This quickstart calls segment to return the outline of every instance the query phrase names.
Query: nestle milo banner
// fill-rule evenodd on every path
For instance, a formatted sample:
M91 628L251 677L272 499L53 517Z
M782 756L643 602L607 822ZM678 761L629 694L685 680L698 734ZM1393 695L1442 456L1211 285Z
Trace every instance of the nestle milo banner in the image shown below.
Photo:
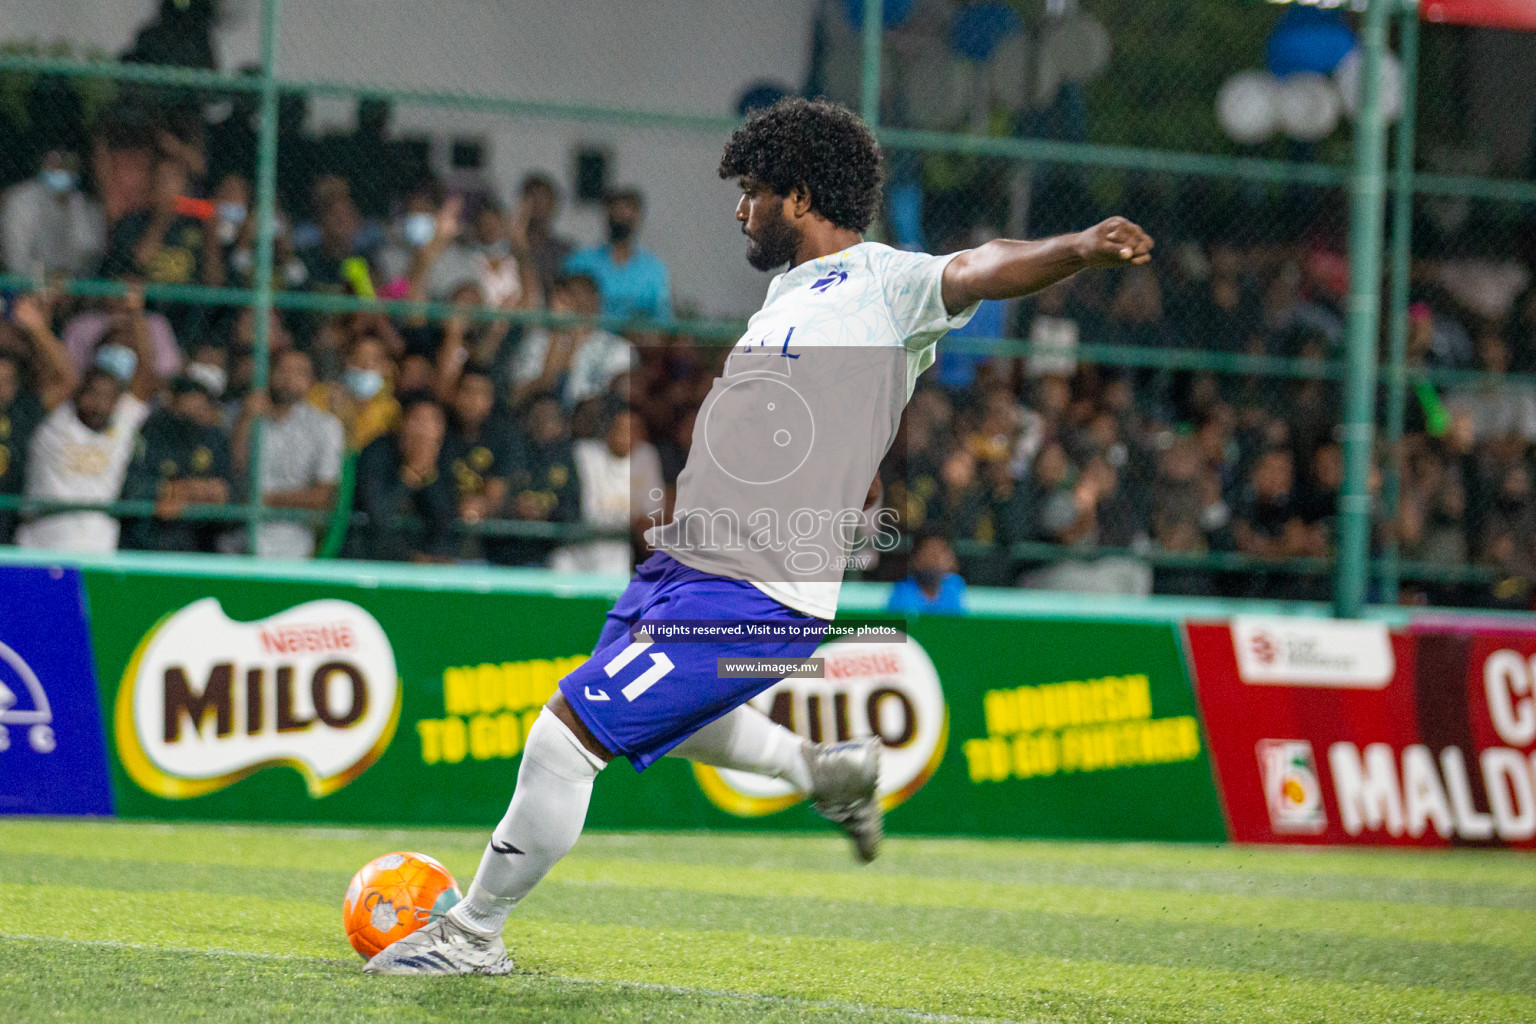
M606 598L86 570L85 575L117 812L129 816L399 823L494 823L506 808L527 731L560 678L585 659L611 601ZM1202 732L1173 624L926 617L906 624L906 635L876 643L833 640L822 646L823 678L783 680L753 700L770 717L816 741L876 734L884 744L881 786L892 832L1221 840L1224 832ZM639 776L620 760L599 778L589 818L594 827L824 829L800 797L779 781L667 758Z

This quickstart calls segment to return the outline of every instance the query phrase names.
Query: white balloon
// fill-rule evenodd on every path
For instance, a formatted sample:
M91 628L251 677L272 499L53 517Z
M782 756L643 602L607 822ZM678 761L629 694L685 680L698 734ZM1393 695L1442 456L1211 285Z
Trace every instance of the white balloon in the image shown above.
M1267 140L1278 126L1280 84L1274 76L1265 71L1244 71L1233 75L1223 84L1217 95L1216 110L1218 122L1229 137L1242 144L1256 144Z
M997 102L1014 111L1029 106L1029 86L1032 40L1030 34L1021 32L1011 35L998 44L989 63L989 75L991 94Z
M1341 101L1338 92L1327 77L1315 72L1299 72L1288 76L1281 82L1279 108L1281 128L1292 138L1306 142L1316 142L1326 137L1334 131L1340 118Z
M1056 65L1062 80L1072 82L1086 82L1101 72L1109 61L1112 45L1110 34L1103 24L1090 15L1078 13L1057 20L1046 31L1043 50Z
M1389 123L1395 121L1402 113L1404 94L1404 76L1401 62L1391 53L1383 52L1379 74L1379 103L1384 120ZM1334 80L1340 94L1344 111L1353 119L1358 117L1361 94L1363 54L1358 47L1349 52L1340 62L1333 74Z

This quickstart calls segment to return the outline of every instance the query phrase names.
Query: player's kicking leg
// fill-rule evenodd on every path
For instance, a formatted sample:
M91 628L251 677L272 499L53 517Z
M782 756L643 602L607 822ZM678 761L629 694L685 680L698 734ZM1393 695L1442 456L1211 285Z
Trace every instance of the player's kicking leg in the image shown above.
M590 749L597 745L557 694L541 713L528 735L511 804L492 836L465 900L437 921L388 946L369 961L363 970L376 974L507 974L514 969L500 934L508 913L573 846L582 830L594 780L609 758Z
M499 936L509 913L574 845L582 829L596 775L613 756L624 755L641 771L710 724L737 711L762 688L762 680L719 676L718 657L749 655L775 659L808 657L819 643L818 621L779 605L746 583L695 572L674 563L650 588L632 622L646 619L646 609L664 607L668 618L795 622L799 639L757 643L745 651L740 644L654 643L646 635L618 636L567 677L529 733L514 795L506 815L495 829L465 899L439 921L385 948L364 969L377 974L505 973L512 969ZM793 777L834 820L863 834L860 849L871 855L878 838L878 802L873 789L879 757L874 746L853 744L806 748L797 737L753 711L738 718L733 727L710 734L723 745L718 761L740 766L730 753L738 741L759 760L770 747L766 773Z
M437 921L384 949L364 967L374 974L506 974L514 969L500 934L509 912L575 844L583 824L593 782L607 759L606 752L574 714L559 695L539 717L529 735L512 803L494 832L465 901ZM707 763L781 778L812 797L816 810L841 826L853 840L861 860L873 860L882 834L881 809L877 793L879 741L872 739L831 744L808 743L746 704L692 734L669 753Z
M840 826L853 841L858 858L866 863L874 859L883 836L883 812L877 792L880 742L876 737L822 745L804 740L750 705L744 705L698 730L671 750L669 754L716 767L740 770L782 779L810 797L817 812Z

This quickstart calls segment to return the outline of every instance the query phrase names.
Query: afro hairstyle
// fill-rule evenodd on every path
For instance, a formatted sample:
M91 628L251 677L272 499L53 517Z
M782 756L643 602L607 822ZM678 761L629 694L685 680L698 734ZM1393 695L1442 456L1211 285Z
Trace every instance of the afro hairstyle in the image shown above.
M728 139L719 168L720 178L747 176L773 190L778 196L787 196L796 186L804 186L810 195L812 209L838 227L862 233L873 220L879 203L882 178L880 149L868 127L849 108L827 101L790 97L756 113Z

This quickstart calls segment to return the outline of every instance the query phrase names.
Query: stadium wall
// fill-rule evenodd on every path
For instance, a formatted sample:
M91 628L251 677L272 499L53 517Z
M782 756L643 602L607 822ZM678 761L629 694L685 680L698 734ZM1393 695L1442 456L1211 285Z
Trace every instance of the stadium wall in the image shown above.
M877 733L887 745L881 786L892 832L1075 838L1536 847L1536 625L1530 618L1386 613L1371 621L1337 622L1298 609L1212 602L1109 601L977 591L973 615L884 618L885 587L850 584L835 638L823 646L824 679L781 682L755 700L763 710L814 740ZM488 825L502 814L528 727L560 677L583 660L622 581L525 571L271 562L144 555L51 564L0 552L0 813L117 814L121 817ZM823 827L803 802L777 782L666 759L641 778L621 764L603 775L588 819L594 827L804 829Z

